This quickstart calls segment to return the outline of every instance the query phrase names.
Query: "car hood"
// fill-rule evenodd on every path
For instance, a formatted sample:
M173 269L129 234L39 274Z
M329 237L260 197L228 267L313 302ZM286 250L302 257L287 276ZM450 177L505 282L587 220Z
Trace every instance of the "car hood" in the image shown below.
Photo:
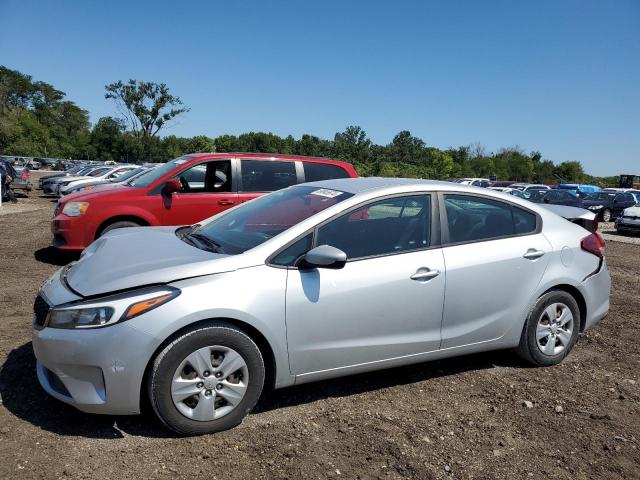
M70 264L64 274L69 287L82 296L91 296L154 284L162 284L181 279L231 271L237 268L236 256L223 255L201 250L186 243L176 236L175 231L177 227L140 227L118 229L108 232L86 248L79 260Z
M633 216L640 217L640 205L638 205L631 207L627 208L623 211L623 215L628 216Z
M93 178L94 177L86 176L72 176L68 176L56 177L50 180L48 180L48 183L69 183L73 181Z

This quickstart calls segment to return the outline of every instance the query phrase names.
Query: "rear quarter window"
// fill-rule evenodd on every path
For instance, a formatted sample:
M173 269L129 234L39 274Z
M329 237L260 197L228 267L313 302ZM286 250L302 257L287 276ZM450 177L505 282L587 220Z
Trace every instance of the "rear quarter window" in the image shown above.
M349 178L350 176L345 169L337 165L320 163L310 162L303 162L303 165L305 177L305 182L310 182L341 178Z

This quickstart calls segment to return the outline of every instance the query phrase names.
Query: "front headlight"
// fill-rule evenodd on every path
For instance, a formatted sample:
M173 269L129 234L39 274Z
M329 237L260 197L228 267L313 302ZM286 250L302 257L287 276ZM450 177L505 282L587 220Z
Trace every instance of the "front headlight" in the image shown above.
M114 309L110 307L99 307L95 308L80 308L60 310L52 310L47 326L54 328L62 328L66 329L73 328L88 328L102 326L108 323L114 313Z
M87 202L68 202L64 207L62 213L68 216L73 217L80 216L85 214L90 204Z
M103 327L125 321L144 314L174 299L182 292L178 289L167 285L158 287L149 287L138 290L110 296L88 302L63 305L53 308L46 323L46 327L65 329L83 329Z

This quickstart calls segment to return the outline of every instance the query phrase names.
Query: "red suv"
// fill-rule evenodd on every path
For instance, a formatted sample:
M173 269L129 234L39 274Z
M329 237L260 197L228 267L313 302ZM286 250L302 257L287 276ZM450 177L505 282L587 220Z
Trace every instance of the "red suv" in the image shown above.
M193 224L240 203L253 199L263 194L299 183L336 178L358 177L355 169L348 163L328 159L266 154L196 154L184 156L162 165L142 175L127 185L109 187L71 194L60 200L56 206L52 222L53 246L67 250L82 250L97 238L111 229L138 226L184 225Z

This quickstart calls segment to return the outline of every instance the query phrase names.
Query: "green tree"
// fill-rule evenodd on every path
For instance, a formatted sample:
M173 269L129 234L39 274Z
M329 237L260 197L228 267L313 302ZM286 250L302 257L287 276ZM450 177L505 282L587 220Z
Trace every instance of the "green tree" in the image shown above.
M172 120L181 114L190 111L183 104L180 98L171 94L167 85L163 83L140 81L131 79L126 83L119 81L105 86L106 91L105 98L114 100L120 112L128 123L131 130L137 137L153 137Z

